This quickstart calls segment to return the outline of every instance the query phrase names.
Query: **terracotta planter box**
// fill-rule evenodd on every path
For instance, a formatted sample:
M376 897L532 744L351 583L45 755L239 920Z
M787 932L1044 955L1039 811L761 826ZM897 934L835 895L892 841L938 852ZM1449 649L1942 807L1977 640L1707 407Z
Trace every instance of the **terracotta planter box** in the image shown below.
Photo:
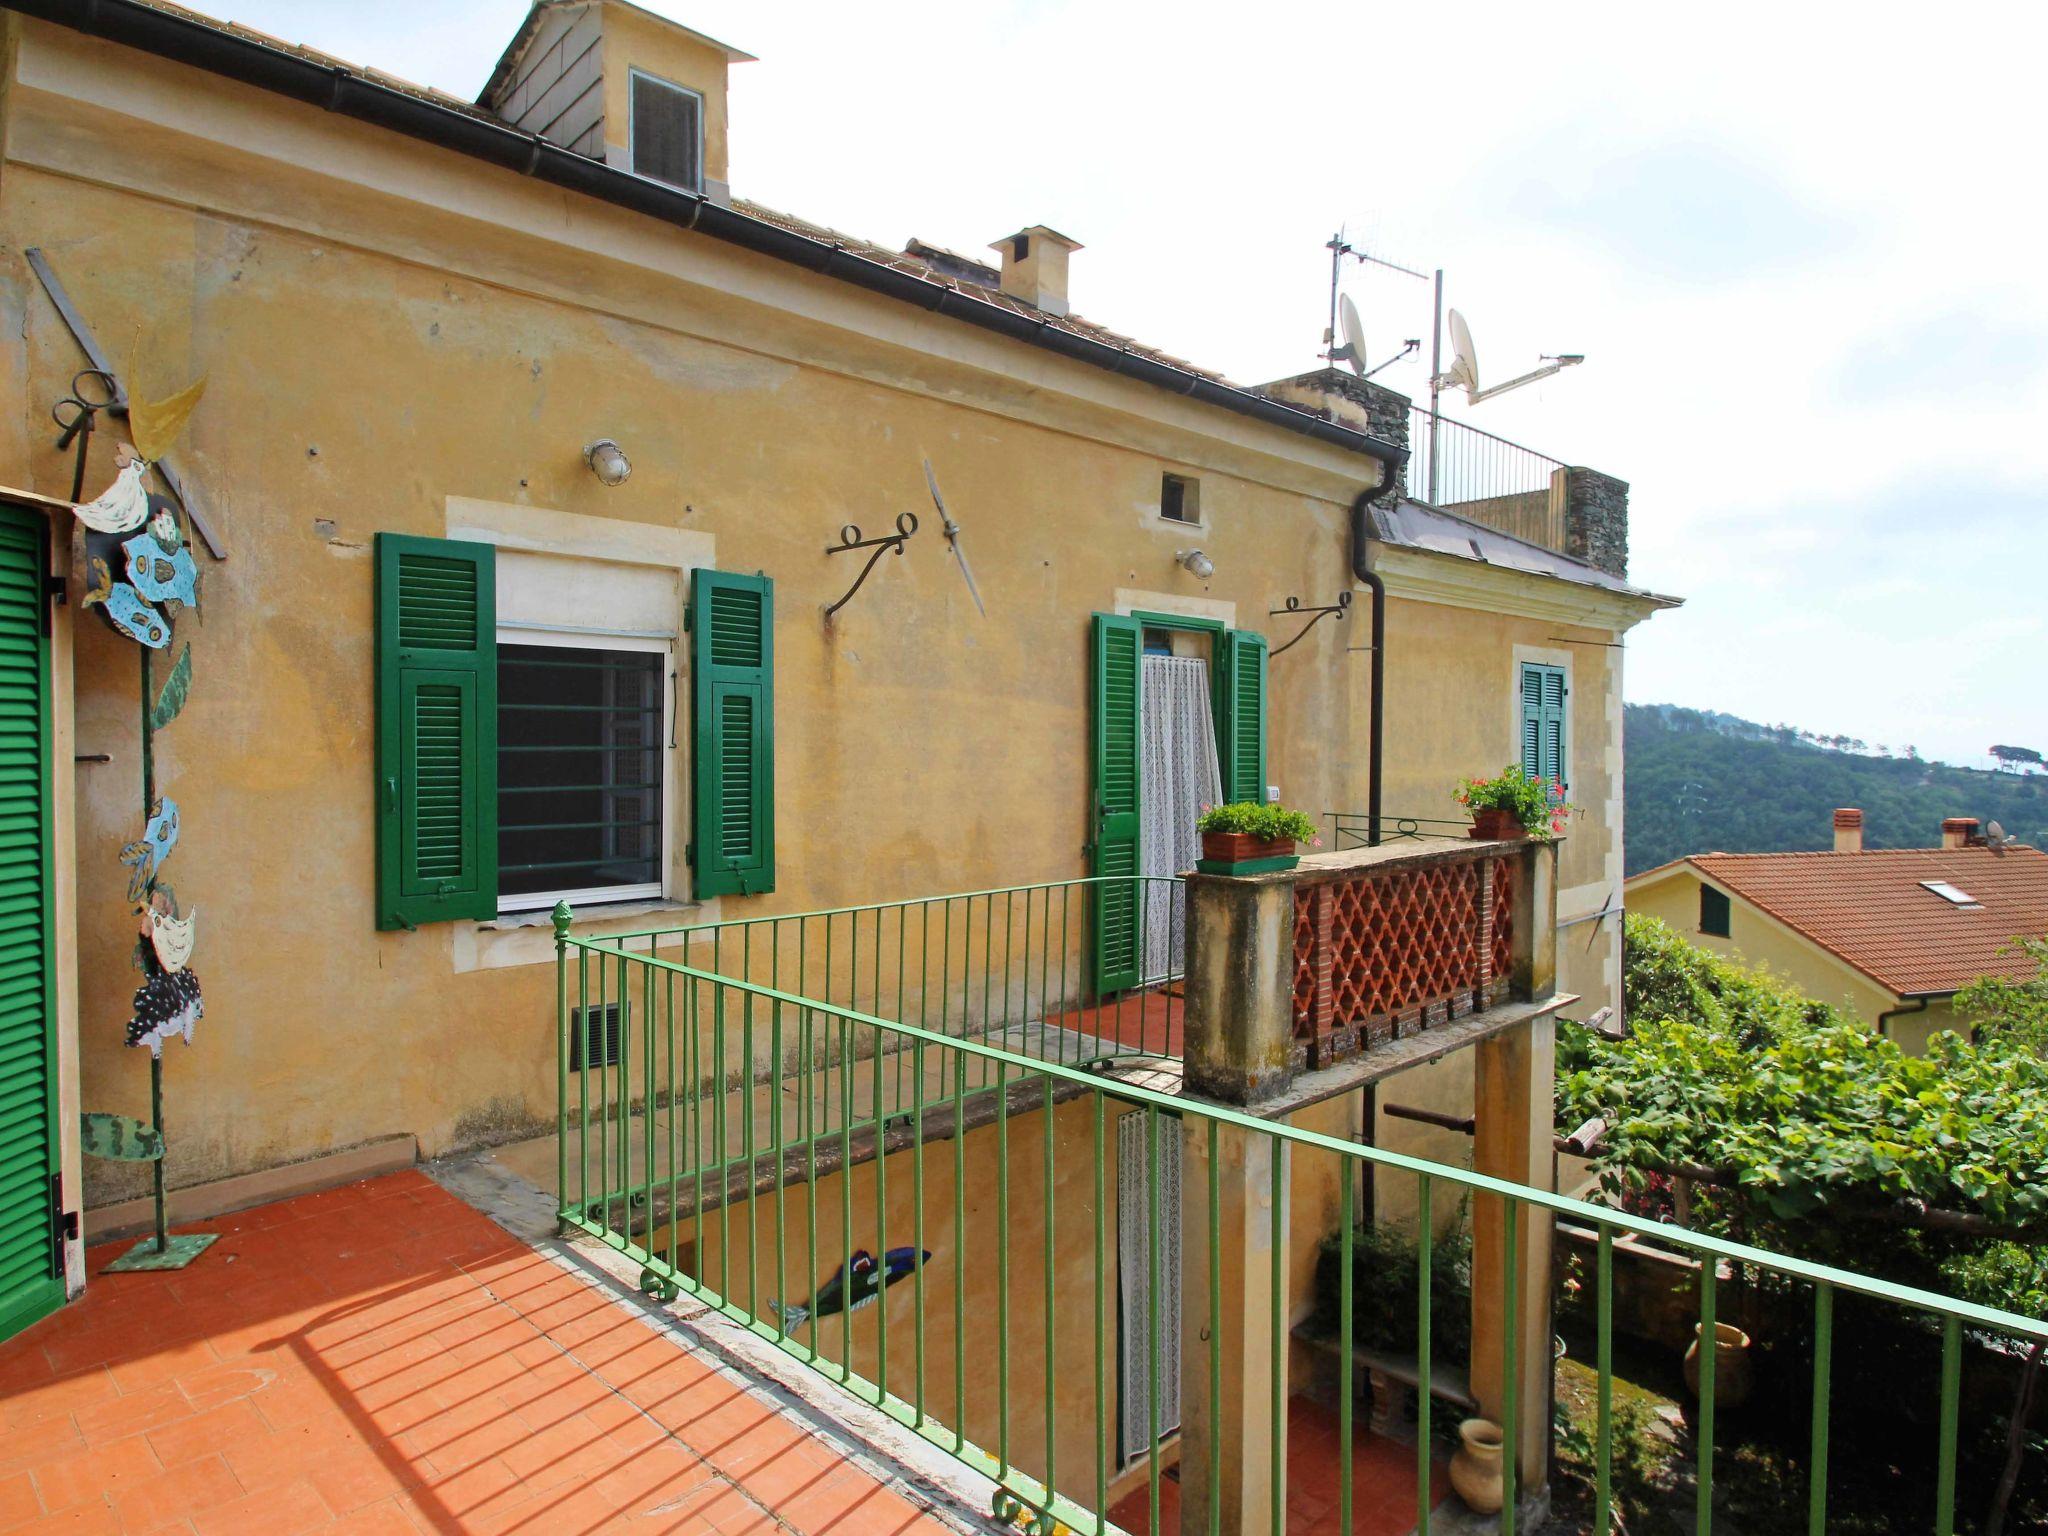
M1527 829L1513 812L1496 808L1484 808L1473 811L1474 824L1469 834L1470 838L1488 840L1513 840L1527 838Z
M1261 839L1242 833L1204 832L1202 836L1203 857L1197 863L1198 873L1240 875L1285 871L1296 867L1299 861L1293 839Z

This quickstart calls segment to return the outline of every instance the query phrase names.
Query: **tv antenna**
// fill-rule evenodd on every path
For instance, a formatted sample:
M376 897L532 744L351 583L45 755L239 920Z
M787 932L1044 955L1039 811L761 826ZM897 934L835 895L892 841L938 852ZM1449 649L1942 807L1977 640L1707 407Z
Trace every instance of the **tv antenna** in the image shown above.
M1366 370L1362 325L1355 336L1348 321L1356 322L1356 309L1338 294L1343 261L1346 256L1433 284L1433 331L1430 363L1426 502L1435 506L1439 489L1438 454L1441 392L1447 387L1465 388L1469 405L1475 405L1583 362L1584 354L1543 355L1539 368L1494 386L1482 388L1469 328L1459 311L1448 311L1454 351L1450 369L1443 364L1445 320L1443 268L1425 273L1358 249L1339 230L1326 245L1332 254L1328 325L1324 338L1326 360L1347 363L1364 378L1380 370ZM1411 340L1381 368L1419 349L1419 341ZM1346 323L1342 346L1337 341L1340 323Z
M1395 362L1420 349L1420 339L1408 339L1398 352L1368 370L1363 324L1351 299L1339 292L1343 257L1348 256L1362 263L1371 263L1427 281L1423 274L1371 255L1351 245L1340 230L1328 243L1332 256L1328 327L1324 333L1325 359L1332 364L1345 363L1361 378L1370 378Z

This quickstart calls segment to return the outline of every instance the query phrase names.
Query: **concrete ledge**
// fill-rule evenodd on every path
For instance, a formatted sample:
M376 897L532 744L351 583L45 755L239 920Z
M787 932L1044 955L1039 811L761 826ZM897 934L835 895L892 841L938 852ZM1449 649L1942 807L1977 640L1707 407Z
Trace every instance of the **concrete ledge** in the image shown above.
M413 1167L418 1161L417 1142L411 1134L400 1134L308 1160L169 1191L167 1195L167 1214L170 1225L202 1221L228 1213ZM83 1222L86 1242L96 1242L150 1232L154 1223L154 1200L147 1196L85 1211Z

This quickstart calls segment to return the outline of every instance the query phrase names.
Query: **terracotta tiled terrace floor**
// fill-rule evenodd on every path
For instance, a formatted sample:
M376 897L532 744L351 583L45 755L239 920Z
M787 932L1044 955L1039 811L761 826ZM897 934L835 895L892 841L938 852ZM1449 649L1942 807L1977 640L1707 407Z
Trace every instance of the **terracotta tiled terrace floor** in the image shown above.
M126 1243L92 1250L86 1296L0 1348L0 1531L88 1533L519 1533L792 1531L840 1536L947 1530L815 1432L620 1304L612 1292L519 1241L419 1173L401 1173L208 1222L222 1240L185 1272L101 1276Z
M1300 1395L1290 1399L1287 1456L1287 1530L1290 1536L1405 1536L1416 1528L1416 1452L1414 1447L1369 1433L1359 1413L1354 1421L1353 1516L1351 1533L1342 1530L1339 1478L1340 1425L1335 1411L1312 1399ZM1149 1489L1140 1487L1112 1508L1110 1517L1126 1531L1141 1532L1149 1528ZM1161 1530L1171 1532L1180 1529L1180 1487L1175 1479L1162 1478L1160 1488ZM1447 1466L1440 1460L1433 1464L1431 1482L1433 1504L1448 1493Z

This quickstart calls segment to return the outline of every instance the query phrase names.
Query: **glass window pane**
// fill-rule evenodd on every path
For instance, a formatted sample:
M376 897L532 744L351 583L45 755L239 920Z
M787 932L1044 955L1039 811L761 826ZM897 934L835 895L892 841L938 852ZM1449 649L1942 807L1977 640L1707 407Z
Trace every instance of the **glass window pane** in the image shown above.
M501 897L660 883L662 863L663 656L659 653L500 643L499 652L499 845Z

